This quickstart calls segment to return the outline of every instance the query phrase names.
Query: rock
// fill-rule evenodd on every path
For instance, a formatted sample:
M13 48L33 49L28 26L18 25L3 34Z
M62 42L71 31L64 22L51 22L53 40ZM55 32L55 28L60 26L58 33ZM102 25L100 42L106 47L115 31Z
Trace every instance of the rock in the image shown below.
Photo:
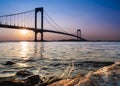
M4 77L0 78L0 86L33 86L37 85L38 86L40 83L41 85L39 86L47 86L45 84L41 84L44 82L40 79L39 75L33 75L26 77L22 79L22 78L19 79L14 76L8 77Z
M120 86L120 62L116 62L116 63L110 66L108 66L101 68L98 70L94 72L90 72L84 76L80 76L73 79L67 80L61 80L47 86Z
M11 61L7 61L4 65L11 65L15 64L15 63Z
M7 81L11 81L15 80L15 76L9 76L7 77L0 77L0 82Z
M2 81L4 82L0 82L0 86L27 86L27 85L21 82L17 82L9 81Z
M18 71L16 74L16 76L19 76L24 77L33 75L33 73L25 70L21 70L22 71Z
M52 84L46 86L65 86L63 85L67 83L71 80L61 80L59 81L58 81Z
M49 80L45 83L48 84L50 84L54 82L62 80L63 79L56 76L51 76L50 78L49 76Z
M29 76L25 81L25 83L26 83L31 86L35 85L39 83L43 83L44 82L40 79L39 75L31 75L33 76Z
M62 80L63 79L56 76L52 76L48 78L43 77L42 81L43 79L43 82L38 85L40 86L48 86L50 84L54 83L54 82ZM44 81L44 79L45 79L45 80Z
M111 65L115 63L113 62L105 62L93 61L84 61L82 62L75 62L74 66L75 65L76 66L89 67L87 66L91 67L95 67L98 68Z
M16 80L15 76L11 76L9 77L0 77L0 86L28 86L21 80Z

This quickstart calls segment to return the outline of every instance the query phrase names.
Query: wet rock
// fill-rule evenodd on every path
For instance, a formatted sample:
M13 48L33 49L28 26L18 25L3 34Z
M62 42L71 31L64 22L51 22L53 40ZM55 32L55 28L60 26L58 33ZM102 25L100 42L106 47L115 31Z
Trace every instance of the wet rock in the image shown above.
M25 60L25 62L33 62L37 61L32 59L29 59Z
M70 80L61 80L59 81L58 81L52 84L46 86L66 86L63 84L70 82ZM72 86L72 85L71 84L71 86Z
M94 67L99 67L108 66L114 64L114 62L103 62L91 61L85 61L82 63L90 65Z
M26 83L31 86L33 86L39 83L43 83L44 82L40 79L39 75L31 75L33 76L29 76L25 81L25 83Z
M33 73L25 70L20 70L22 71L18 71L16 74L16 76L26 77L27 76L33 75Z
M27 86L22 80L18 80L20 81L16 80L15 76L11 76L9 77L0 77L0 86Z
M91 67L95 67L98 68L111 65L115 63L113 62L103 62L91 61L85 61L81 62L75 62L74 65L76 66L89 67L87 66Z
M42 86L48 86L48 85L61 80L63 79L56 76L52 76L50 77L45 81L41 84L39 85ZM62 85L61 84L61 86L62 86Z
M40 84L43 84L41 85L39 86L45 86L47 85L41 83L43 83L44 82L40 79L39 75L33 75L23 78L19 79L14 76L8 77L1 77L0 80L0 86L36 86L37 85L38 86L39 82Z
M0 77L0 82L7 81L14 81L15 80L15 76L9 76L7 77Z
M53 66L54 67L62 65L61 63L57 62L53 63L55 64L51 63L53 64L49 64L49 66Z
M2 81L4 82L0 82L0 86L29 86L21 82L17 82L9 81Z
M15 63L11 61L7 61L4 65L11 65L15 64Z

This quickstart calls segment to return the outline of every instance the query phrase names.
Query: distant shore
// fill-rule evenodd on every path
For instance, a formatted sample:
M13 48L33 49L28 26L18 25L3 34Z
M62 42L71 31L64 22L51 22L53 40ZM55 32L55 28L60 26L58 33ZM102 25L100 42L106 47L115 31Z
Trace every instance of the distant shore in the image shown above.
M71 40L49 40L39 41L41 40L36 41L36 42L120 42L120 40L89 40L85 41L77 40L69 39ZM4 40L6 41L0 40L0 42L35 42L35 41L31 40Z

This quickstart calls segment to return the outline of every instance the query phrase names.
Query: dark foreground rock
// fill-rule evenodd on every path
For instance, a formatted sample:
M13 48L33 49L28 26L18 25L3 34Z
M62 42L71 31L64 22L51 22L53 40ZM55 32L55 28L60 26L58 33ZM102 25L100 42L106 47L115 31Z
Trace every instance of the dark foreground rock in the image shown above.
M20 70L22 71L18 71L16 74L16 76L25 77L32 75L33 75L33 73L25 70Z
M4 82L0 82L0 86L29 86L24 83L20 82L8 81L2 81Z
M17 79L15 76L11 77L1 78L0 81L0 86L35 86L37 83L37 85L43 83L43 81L41 80L39 75L34 75L30 76L24 79Z
M16 80L15 76L11 76L9 77L0 77L0 86L26 86L24 82Z
M32 75L34 76L30 76L25 80L25 84L26 83L29 85L33 86L39 83L43 83L43 81L41 80L39 75Z
M2 65L11 65L15 64L15 63L11 61L8 61L4 64Z

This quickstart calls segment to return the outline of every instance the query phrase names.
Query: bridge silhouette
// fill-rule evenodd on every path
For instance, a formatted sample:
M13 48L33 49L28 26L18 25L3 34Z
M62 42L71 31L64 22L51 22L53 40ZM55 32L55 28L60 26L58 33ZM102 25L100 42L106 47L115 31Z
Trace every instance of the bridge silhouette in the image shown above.
M48 15L43 9L43 7L38 7L40 8L36 8L33 10L28 11L19 13L6 15L0 16L0 27L4 28L15 29L24 29L34 31L35 35L34 41L38 41L37 36L38 32L39 33L41 34L41 40L39 41L44 41L44 32L56 33L59 34L66 35L70 36L75 37L79 40L85 41L87 39L82 38L81 35L81 31L79 28L76 33L77 33L76 35L74 34L68 33L61 28L61 27L57 25L53 19L49 16ZM43 15L45 12L46 14L51 21L56 24L56 25L62 29L62 31L58 31L47 29L46 30L43 26L44 22L43 19L44 21L44 17ZM37 18L38 20L38 15L39 11L41 14L40 19L41 17L40 23L40 27L38 26L38 22ZM26 20L28 16L24 16L30 13L30 15L32 14L32 11L34 16L34 18L35 19L30 19L32 17L33 17L33 16L31 16L28 18L29 20L27 20L27 22ZM26 23L23 24L24 21L25 23L25 20L28 24L28 22L32 21L33 20L33 21L32 23L27 25ZM48 23L52 24L48 21L47 19ZM31 25L33 26L30 26Z

